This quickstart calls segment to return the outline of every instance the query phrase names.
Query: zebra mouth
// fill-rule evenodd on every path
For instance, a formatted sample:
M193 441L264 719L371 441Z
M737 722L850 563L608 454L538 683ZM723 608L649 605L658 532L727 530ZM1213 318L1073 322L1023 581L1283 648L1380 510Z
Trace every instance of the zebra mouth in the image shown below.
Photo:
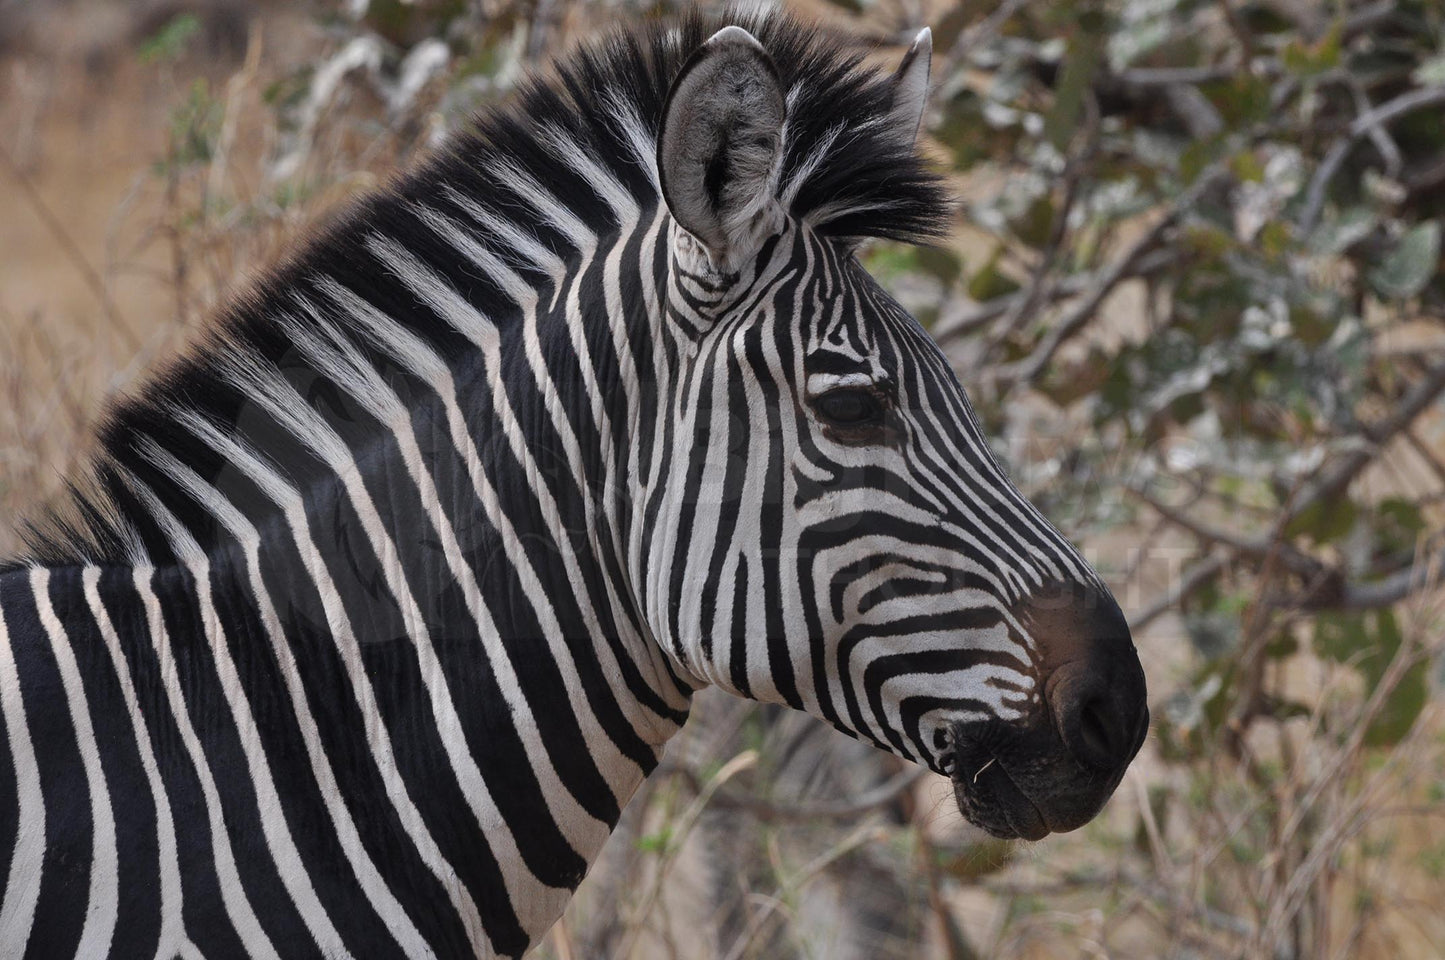
M962 815L993 836L1003 839L1039 840L1052 832L1041 810L1015 782L1004 767L994 759L970 777L952 779L956 798Z
M1052 829L1039 806L1022 790L996 754L983 745L963 736L955 735L949 770L957 805L964 818L991 835L1003 839L1039 840L1051 833Z

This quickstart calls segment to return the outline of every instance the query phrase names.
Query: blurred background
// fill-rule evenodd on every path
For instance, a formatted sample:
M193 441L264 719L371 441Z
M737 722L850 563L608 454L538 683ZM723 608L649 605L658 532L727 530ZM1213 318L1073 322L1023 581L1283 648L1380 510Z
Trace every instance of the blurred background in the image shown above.
M946 349L1021 488L1094 560L1130 616L1150 683L1154 730L1112 803L1089 827L1035 844L995 842L960 820L947 785L799 716L706 694L540 955L549 958L1435 958L1445 956L1445 720L1439 707L1445 639L1445 270L1445 8L1436 0L798 0L790 10L835 24L891 66L920 26L933 26L936 54L925 150L953 177L958 203L951 241L933 250L873 243L862 257ZM56 497L107 401L199 332L216 305L356 195L375 189L552 56L604 26L670 13L670 1L440 0L284 3L261 0L0 0L0 555L17 548L19 519Z

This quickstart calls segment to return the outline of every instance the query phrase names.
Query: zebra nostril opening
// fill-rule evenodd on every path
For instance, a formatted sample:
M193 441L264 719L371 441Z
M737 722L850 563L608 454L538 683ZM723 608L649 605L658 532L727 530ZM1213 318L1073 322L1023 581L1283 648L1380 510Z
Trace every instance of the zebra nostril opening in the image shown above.
M1050 682L1048 698L1058 732L1065 748L1077 762L1088 768L1103 771L1114 771L1129 761L1137 750L1138 711L1131 708L1131 698L1117 688L1117 682L1111 683L1109 674L1082 662L1060 667Z
M1118 725L1111 725L1106 716L1107 706L1103 700L1096 698L1086 703L1079 713L1079 734L1081 743L1089 754L1099 757L1108 758L1116 755L1118 743L1115 734L1120 731Z

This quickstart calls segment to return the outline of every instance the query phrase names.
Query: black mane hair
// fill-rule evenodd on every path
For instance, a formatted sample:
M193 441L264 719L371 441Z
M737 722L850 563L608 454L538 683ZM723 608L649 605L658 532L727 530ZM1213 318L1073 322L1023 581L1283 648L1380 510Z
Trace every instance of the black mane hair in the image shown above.
M610 211L538 135L544 123L562 131L632 193L644 211L660 202L654 171L638 162L636 131L641 128L654 145L669 84L690 54L723 25L735 22L752 32L773 57L789 98L781 183L790 186L789 213L823 235L850 239L881 238L920 243L945 232L951 211L941 182L891 123L892 85L889 75L864 65L866 43L777 14L694 16L617 30L560 58L551 71L533 75L514 93L482 114L440 154L358 204L223 309L202 341L106 414L94 463L57 508L26 528L27 555L0 565L0 571L30 564L126 563L159 540L122 474L127 471L148 479L157 476L140 449L153 438L194 455L197 472L213 476L223 466L171 421L178 407L234 429L244 400L220 375L238 355L274 364L291 346L275 318L278 312L295 312L294 295L321 273L367 288L375 302L405 305L404 295L377 289L389 280L362 266L368 234L407 218L407 203L439 201L447 185L496 215L513 221L528 206L489 170L505 165L528 172L600 234L610 225ZM200 527L210 524L179 492L166 506ZM284 463L292 479L305 480L308 456ZM420 256L436 261L435 239L421 243ZM528 222L525 228L549 240L547 224ZM620 114L639 120L629 129Z

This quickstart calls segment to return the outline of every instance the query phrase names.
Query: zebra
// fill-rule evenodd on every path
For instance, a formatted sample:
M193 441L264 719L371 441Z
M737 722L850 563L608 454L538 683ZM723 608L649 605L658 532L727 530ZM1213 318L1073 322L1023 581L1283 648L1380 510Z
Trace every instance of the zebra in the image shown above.
M1090 821L1116 787L1149 727L1143 672L1118 604L1084 558L1008 481L947 362L923 329L864 272L854 252L868 238L927 242L947 230L946 188L915 149L929 84L930 32L921 32L891 76L868 67L855 45L778 13L623 28L564 57L415 171L356 206L225 309L206 339L108 414L94 463L0 575L0 878L0 957L519 957L554 923L703 686L805 711L857 738L951 778L961 814L998 837L1040 838Z

